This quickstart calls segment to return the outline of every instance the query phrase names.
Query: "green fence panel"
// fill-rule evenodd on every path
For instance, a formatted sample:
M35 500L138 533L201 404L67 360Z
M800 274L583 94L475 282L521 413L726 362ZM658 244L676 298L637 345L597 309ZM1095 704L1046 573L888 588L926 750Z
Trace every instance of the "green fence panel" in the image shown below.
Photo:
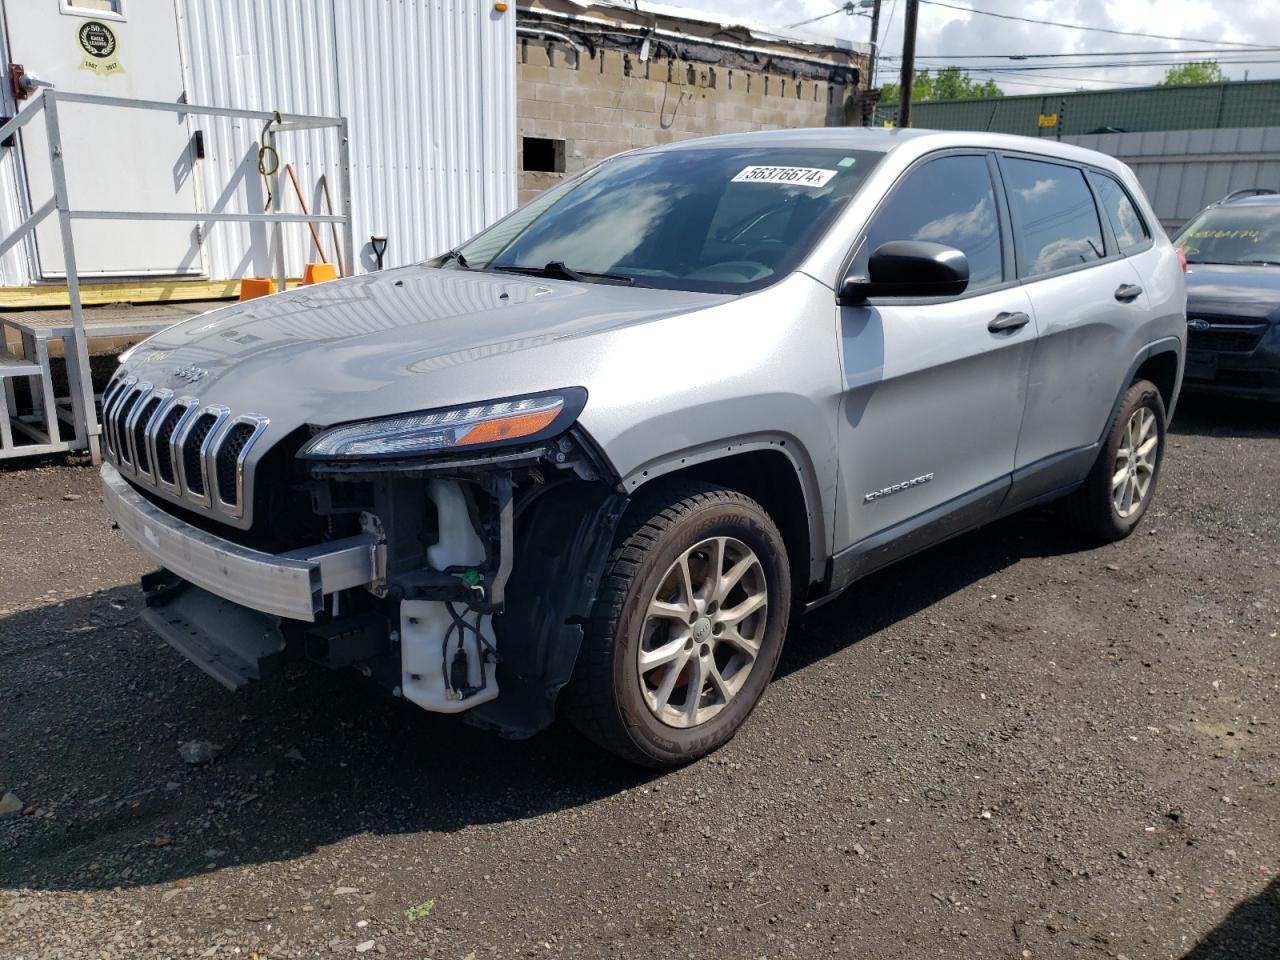
M1136 89L1073 92L1060 94L997 97L947 101L921 101L913 104L912 126L946 130L976 130L1051 137L1113 131L1145 131L1280 126L1280 79L1213 84L1151 87ZM896 121L897 105L880 105L876 112L876 124ZM1058 114L1059 126L1039 127L1039 117Z

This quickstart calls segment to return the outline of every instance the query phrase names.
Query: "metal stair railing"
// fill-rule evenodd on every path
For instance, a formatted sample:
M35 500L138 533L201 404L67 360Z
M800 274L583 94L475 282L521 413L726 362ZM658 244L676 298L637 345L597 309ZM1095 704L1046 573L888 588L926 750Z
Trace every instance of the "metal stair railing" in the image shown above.
M58 440L56 404L44 411L49 418L48 443L14 446L10 428L13 377L43 378L42 394L49 395L50 371L46 351L41 358L16 358L8 355L0 338L0 376L5 391L0 397L0 417L5 421L0 433L0 459L60 450L89 449L94 464L100 462L100 425L97 418L72 227L76 220L118 220L269 223L274 225L272 243L280 291L286 289L285 253L281 230L286 223L330 223L342 226L344 260L349 271L355 262L352 227L349 140L347 118L303 115L82 94L46 88L14 117L0 126L0 143L44 113L54 195L35 208L14 231L0 238L0 256L25 239L52 213L58 216L73 331L71 349L65 351L76 440ZM68 202L65 163L59 125L58 104L64 102L108 107L270 122L273 134L300 130L335 129L338 138L340 214L293 214L280 211L279 169L267 175L272 202L271 212L249 213L166 211L149 212L71 209ZM33 362L39 373L30 371Z

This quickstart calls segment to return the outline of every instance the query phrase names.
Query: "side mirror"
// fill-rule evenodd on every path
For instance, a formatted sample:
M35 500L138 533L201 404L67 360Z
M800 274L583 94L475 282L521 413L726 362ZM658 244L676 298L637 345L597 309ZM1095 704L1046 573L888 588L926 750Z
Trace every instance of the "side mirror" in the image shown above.
M876 249L870 257L866 277L850 274L843 281L839 293L840 303L858 303L872 297L934 297L959 295L966 289L969 278L969 268L965 254L957 249L929 241L906 240L887 242Z

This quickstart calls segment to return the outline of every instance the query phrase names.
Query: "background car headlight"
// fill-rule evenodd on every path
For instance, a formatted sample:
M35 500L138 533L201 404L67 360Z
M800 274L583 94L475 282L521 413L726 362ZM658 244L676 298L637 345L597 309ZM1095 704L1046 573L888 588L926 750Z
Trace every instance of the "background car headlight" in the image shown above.
M565 390L382 418L337 426L317 435L302 448L298 456L309 459L334 459L401 456L432 453L454 449L534 441L560 432L571 424L585 405L586 391L581 388L570 388Z

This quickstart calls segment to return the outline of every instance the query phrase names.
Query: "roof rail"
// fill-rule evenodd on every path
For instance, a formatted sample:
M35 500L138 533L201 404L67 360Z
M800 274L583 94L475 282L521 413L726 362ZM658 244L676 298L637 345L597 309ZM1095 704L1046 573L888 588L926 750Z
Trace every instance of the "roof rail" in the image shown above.
M1225 203L1248 196L1265 195L1273 195L1280 192L1274 189L1258 187L1246 188L1233 191L1223 198L1219 203Z

